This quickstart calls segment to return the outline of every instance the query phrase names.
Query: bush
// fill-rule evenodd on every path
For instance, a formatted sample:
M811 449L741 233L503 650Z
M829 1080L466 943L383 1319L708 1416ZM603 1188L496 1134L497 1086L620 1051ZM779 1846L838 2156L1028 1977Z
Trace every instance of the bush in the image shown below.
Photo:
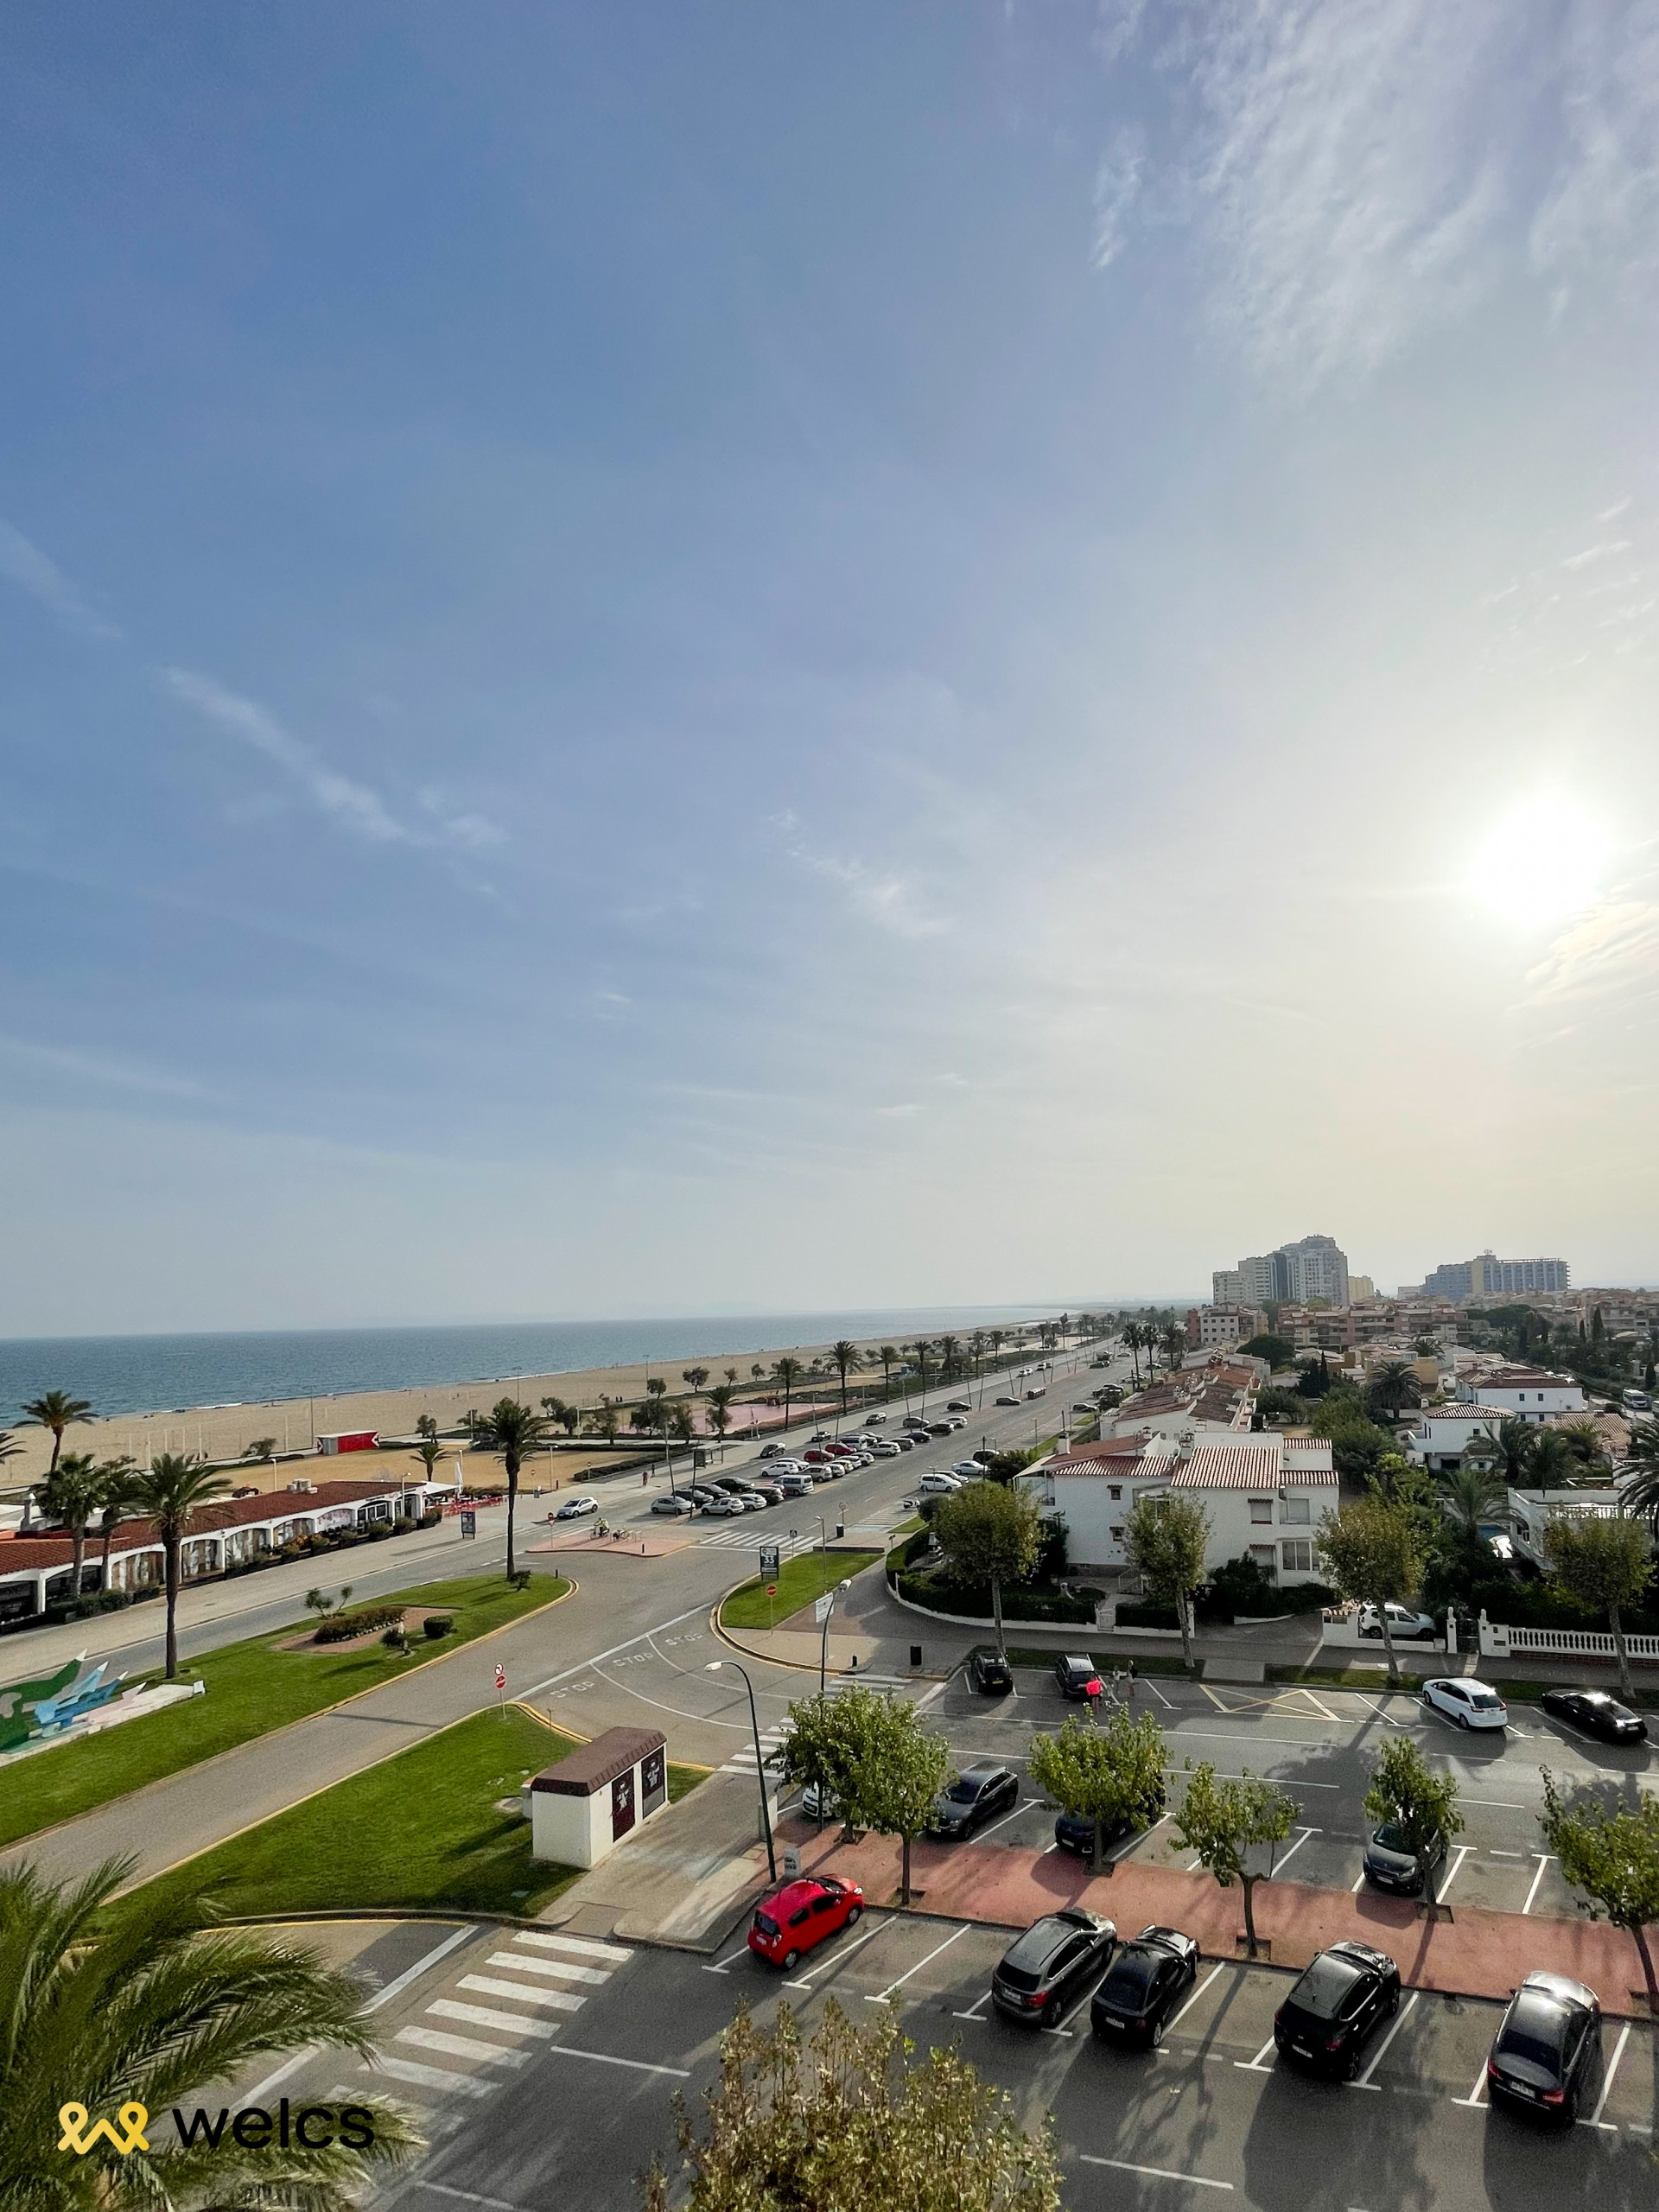
M1114 1618L1117 1626L1126 1628L1140 1628L1179 1631L1179 1624L1174 1609L1171 1606L1147 1602L1119 1601Z
M452 1617L431 1615L423 1621L423 1632L426 1637L435 1641L453 1632L454 1624Z
M315 1642L323 1644L339 1643L380 1629L401 1624L403 1607L383 1606L359 1608L349 1613L329 1616L321 1622L315 1632Z
M397 1652L406 1652L409 1648L407 1639L401 1625L395 1625L386 1629L380 1639L382 1645L391 1650Z
M961 1615L977 1620L989 1620L994 1617L990 1586L950 1582L941 1571L898 1572L892 1584L899 1598L933 1611ZM1096 1603L1052 1587L1027 1585L1006 1587L1001 1599L1004 1621L1044 1621L1093 1625Z

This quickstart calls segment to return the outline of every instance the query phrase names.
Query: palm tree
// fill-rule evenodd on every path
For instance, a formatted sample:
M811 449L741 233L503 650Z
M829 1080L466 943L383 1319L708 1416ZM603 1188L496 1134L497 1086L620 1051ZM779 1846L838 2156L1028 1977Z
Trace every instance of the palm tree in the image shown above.
M1547 1497L1551 1489L1570 1486L1578 1464L1569 1443L1558 1428L1533 1432L1532 1447L1525 1468L1527 1484L1538 1489Z
M1659 1425L1646 1421L1633 1432L1626 1451L1625 1478L1621 1486L1621 1510L1633 1516L1646 1516L1656 1535L1659 1535Z
M1122 1344L1132 1351L1132 1377L1135 1387L1138 1388L1140 1381L1139 1364L1139 1350L1141 1340L1141 1332L1138 1321L1131 1320L1123 1324L1120 1332Z
M113 1535L121 1521L132 1516L139 1503L140 1472L132 1459L124 1455L100 1465L97 1471L99 1480L98 1501L99 1527L103 1547L99 1588L107 1592L110 1586L111 1555Z
M1409 1363L1397 1359L1381 1363L1372 1377L1367 1393L1372 1411L1393 1414L1421 1406L1422 1386Z
M898 1347L889 1344L883 1344L874 1356L883 1368L883 1393L884 1400L891 1395L891 1369L899 1363L900 1356Z
M963 1355L960 1341L956 1336L948 1334L941 1337L938 1345L940 1361L939 1373L941 1382L948 1382L960 1374L963 1364Z
M1456 1470L1442 1470L1434 1478L1447 1517L1471 1539L1478 1535L1482 1522L1491 1519L1503 1505L1506 1487L1494 1468L1488 1465L1466 1460Z
M1531 1455L1535 1432L1519 1414L1504 1414L1496 1427L1472 1431L1465 1453L1497 1465L1508 1487L1516 1487L1523 1478Z
M844 1339L835 1343L831 1348L830 1357L838 1372L840 1380L841 1409L844 1418L847 1408L847 1383L849 1370L861 1364L861 1357L856 1344Z
M512 1399L505 1396L474 1426L471 1440L475 1448L497 1453L502 1459L507 1479L506 1573L510 1580L515 1575L514 1524L519 1475L524 1459L543 1441L550 1424L548 1417Z
M67 1531L73 1542L71 1596L78 1599L81 1595L86 1537L88 1523L99 1508L100 1497L99 1471L91 1453L66 1453L44 1481L34 1486L33 1497L47 1516Z
M140 1478L135 1491L135 1503L155 1524L164 1554L166 1619L165 1677L173 1681L177 1672L176 1608L181 1575L181 1549L197 1510L226 1495L230 1484L201 1465L192 1454L163 1453L156 1456Z
M46 1393L22 1408L30 1423L47 1427L53 1433L54 1444L48 1474L57 1471L64 1432L68 1425L86 1422L92 1413L92 1404L67 1393L54 1390Z
M1185 1328L1173 1322L1162 1332L1161 1339L1166 1356L1166 1365L1173 1371L1185 1357L1187 1347Z
M415 1450L415 1455L423 1465L427 1480L430 1482L435 1476L437 1465L442 1456L443 1447L435 1437L424 1437Z
M1586 1418L1563 1424L1559 1432L1567 1441L1575 1460L1582 1471L1605 1473L1609 1464L1605 1440L1592 1420Z
M772 1378L782 1389L784 1402L784 1428L788 1427L791 1397L801 1379L803 1371L800 1361L792 1355L783 1355L772 1364Z
M277 2145L245 2150L226 2128L213 2150L181 2145L162 2117L237 2081L256 2064L316 2045L365 2058L374 2052L360 1980L298 1945L261 1931L219 1928L207 1895L188 1886L150 1885L118 1898L137 1861L112 1859L76 1882L54 1885L29 1861L0 1873L0 1986L10 1993L0 2047L0 2202L20 2212L88 2212L251 2204L294 2212L349 2212L376 2166L401 2164L422 2145L399 2111L364 2096L372 2145L361 2153L333 2142L324 2150ZM112 2117L133 2105L153 2115L146 2157L126 2158L105 2139L79 2158L48 2155L60 2129L60 2108L70 2095L92 2117Z
M435 1441L438 1434L437 1424L434 1417L426 1413L417 1416L415 1425L416 1433L424 1440ZM543 1403L550 1411L553 1409L550 1401L543 1399Z
M724 1441L732 1420L731 1403L734 1386L723 1383L711 1389L709 1393L709 1422L721 1443L722 1459Z
M931 1340L919 1339L907 1348L918 1363L920 1378L922 1408L925 1414L927 1382L927 1358L934 1348Z

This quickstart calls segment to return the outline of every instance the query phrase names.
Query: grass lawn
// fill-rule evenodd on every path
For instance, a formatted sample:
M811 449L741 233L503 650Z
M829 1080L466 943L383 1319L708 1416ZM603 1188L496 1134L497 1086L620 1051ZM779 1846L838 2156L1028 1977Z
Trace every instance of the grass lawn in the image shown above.
M79 1742L73 1741L10 1764L0 1777L0 1846L7 1845L365 1690L549 1604L569 1586L563 1579L537 1575L524 1592L510 1589L503 1577L480 1577L429 1583L372 1601L454 1611L454 1632L438 1642L416 1637L411 1657L401 1660L376 1643L353 1650L281 1650L281 1643L310 1622L307 1615L270 1635L226 1646L180 1668L180 1680L200 1679L207 1685L205 1695ZM142 1679L161 1680L159 1669Z
M531 1862L530 1822L496 1809L497 1802L517 1792L526 1777L566 1756L577 1744L518 1706L479 1713L156 1878L158 1885L213 1890L223 1910L232 1916L382 1909L499 1912L531 1917L576 1878L577 1869ZM704 1777L701 1770L669 1767L671 1799L677 1800Z
M829 1550L803 1554L785 1562L776 1582L776 1599L768 1599L766 1580L758 1578L742 1586L724 1601L720 1616L722 1625L737 1629L764 1629L786 1619L790 1615L880 1558L877 1551Z

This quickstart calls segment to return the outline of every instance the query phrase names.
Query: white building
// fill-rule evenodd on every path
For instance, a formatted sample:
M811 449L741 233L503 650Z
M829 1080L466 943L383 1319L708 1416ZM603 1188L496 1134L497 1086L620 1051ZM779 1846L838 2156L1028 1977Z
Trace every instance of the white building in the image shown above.
M1188 1343L1201 1351L1236 1349L1238 1345L1266 1330L1266 1314L1258 1308L1236 1305L1214 1305L1189 1310L1185 1319Z
M1331 1236L1316 1233L1277 1248L1272 1253L1241 1259L1236 1268L1216 1271L1212 1276L1212 1300L1215 1306L1260 1306L1268 1301L1303 1304L1317 1300L1332 1306L1346 1306L1351 1302L1347 1258Z
M1508 1367L1490 1370L1459 1382L1459 1399L1479 1397L1482 1405L1519 1415L1529 1421L1541 1426L1549 1416L1583 1416L1588 1410L1581 1385L1570 1376L1527 1368Z
M1483 1403L1459 1402L1455 1405L1427 1407L1418 1414L1407 1444L1407 1457L1416 1465L1435 1472L1459 1467L1473 1435L1479 1432L1495 1436L1504 1414L1501 1408Z
M1552 1522L1564 1518L1617 1519L1620 1511L1620 1492L1615 1486L1543 1492L1536 1490L1510 1490L1507 1493L1508 1516L1516 1549L1542 1569L1548 1564L1544 1548L1545 1532Z

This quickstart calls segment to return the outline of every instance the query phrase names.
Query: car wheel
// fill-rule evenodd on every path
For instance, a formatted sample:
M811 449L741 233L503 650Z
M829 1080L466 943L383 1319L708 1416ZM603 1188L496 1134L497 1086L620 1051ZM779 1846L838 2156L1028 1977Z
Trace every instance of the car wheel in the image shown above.
M1465 1713L1459 1713L1456 1717L1458 1725L1461 1727L1466 1729L1471 1725L1468 1716Z
M798 1949L791 1948L785 1955L781 1962L783 1968L786 1971L791 1971L798 1962L800 1955Z
M861 1916L862 1905L855 1904L849 1910L844 1925L850 1927L856 1925Z
M1397 1982L1391 1989L1387 2009L1389 2017L1392 2018L1398 2013L1401 1999L1401 1991L1400 1986Z
M1160 2047L1163 2039L1164 2031L1164 2023L1160 2019L1153 2024L1148 2037L1148 2046L1154 2050Z
M1041 2024L1046 2029L1052 2029L1057 2025L1060 2017L1061 2006L1058 1997L1051 1996L1043 2006L1041 2015Z
M1361 2071L1362 2052L1357 2046L1348 2056L1344 2070L1344 2079L1349 2082L1354 2081Z

